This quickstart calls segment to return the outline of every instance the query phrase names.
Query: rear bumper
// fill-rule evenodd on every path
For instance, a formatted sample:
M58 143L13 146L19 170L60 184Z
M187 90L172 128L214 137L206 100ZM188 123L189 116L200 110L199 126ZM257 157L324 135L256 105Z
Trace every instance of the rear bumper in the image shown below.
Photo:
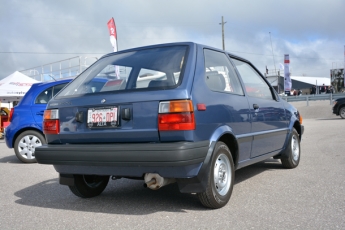
M43 164L52 164L60 174L84 174L107 175L134 177L141 177L143 174L151 172L157 173L164 177L179 178L190 178L198 175L200 169L207 155L209 148L209 141L203 141L201 142L185 142L163 143L109 144L91 144L46 145L36 148L35 153L37 162Z

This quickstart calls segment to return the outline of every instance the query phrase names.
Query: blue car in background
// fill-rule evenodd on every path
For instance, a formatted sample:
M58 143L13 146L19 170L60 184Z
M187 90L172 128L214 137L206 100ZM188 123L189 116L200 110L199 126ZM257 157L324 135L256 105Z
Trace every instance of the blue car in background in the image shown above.
M300 143L303 133L302 117L296 108L282 99L261 73L247 60L219 49L189 42L135 48L112 53L104 56L82 73L56 95L48 104L44 114L43 129L48 143L36 148L37 163L53 165L60 177L59 183L67 186L77 197L88 198L100 195L106 187L110 178L116 180L122 178L141 179L146 187L155 190L171 183L177 183L181 193L196 193L204 206L211 208L220 208L227 204L231 195L235 179L235 170L271 158L280 159L284 168L295 168L299 165L301 152Z
M35 148L46 143L46 141L42 129L43 114L49 100L57 94L65 85L71 81L71 79L66 79L50 82L46 82L33 84L29 91L27 92L18 105L11 109L10 116L10 124L5 131L5 138L6 144L9 148L13 148L18 159L25 163L32 163L36 162L35 155Z

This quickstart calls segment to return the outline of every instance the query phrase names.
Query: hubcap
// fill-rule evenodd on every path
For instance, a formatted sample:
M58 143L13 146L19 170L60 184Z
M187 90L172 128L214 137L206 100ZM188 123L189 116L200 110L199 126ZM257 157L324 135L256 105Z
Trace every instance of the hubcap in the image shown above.
M229 190L231 182L231 169L230 162L228 158L225 154L220 154L217 159L214 166L214 184L216 189L219 194L223 196L226 195Z
M295 135L292 136L291 146L292 152L292 156L294 161L297 162L299 158L299 150L298 137Z
M30 159L34 159L35 157L35 148L41 146L42 146L42 144L41 140L37 137L33 135L26 135L28 136L24 136L19 142L18 147L18 151L23 158Z

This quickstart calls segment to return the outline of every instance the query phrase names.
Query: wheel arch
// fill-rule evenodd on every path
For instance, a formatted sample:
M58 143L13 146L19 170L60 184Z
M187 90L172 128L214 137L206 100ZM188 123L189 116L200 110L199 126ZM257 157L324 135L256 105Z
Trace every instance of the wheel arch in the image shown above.
M35 131L39 133L45 137L44 133L39 129L34 127L26 127L22 129L21 129L15 133L15 134L12 140L12 145L13 147L16 140L19 135L26 131Z
M233 160L235 168L237 167L239 155L239 149L237 140L231 128L231 127L224 125L225 126L218 127L213 134L210 139L210 143L215 142L213 143L218 143L216 142L221 141L225 143L229 149L231 153Z
M302 133L302 130L300 122L297 120L294 122L293 128L296 129L296 130L299 135L299 138L301 142Z
M340 105L339 106L337 111L337 115L340 115L340 110L345 107L345 103L344 103Z
M226 133L220 137L218 141L221 141L225 143L229 149L233 159L233 162L236 170L238 164L238 160L239 154L238 149L238 144L236 139L234 135L229 133Z
M211 165L212 158L216 144L219 140L226 144L230 151L233 159L234 167L236 169L238 162L238 145L237 140L230 127L225 125L219 127L214 131L209 140L209 148L206 156L197 176L193 178L188 178L184 179L179 178L177 180L179 187L181 193L196 193L205 192L209 178L209 172Z

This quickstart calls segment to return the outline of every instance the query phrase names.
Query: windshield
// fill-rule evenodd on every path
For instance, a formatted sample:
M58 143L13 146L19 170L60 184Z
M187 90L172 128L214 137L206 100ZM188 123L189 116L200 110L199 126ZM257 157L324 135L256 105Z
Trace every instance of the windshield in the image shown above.
M128 90L157 89L162 89L173 88L180 84L181 79L180 75L183 69L187 46L173 46L169 47L155 48L116 54L103 58L98 61L75 79L57 95L57 98L65 96L98 93L113 91Z

